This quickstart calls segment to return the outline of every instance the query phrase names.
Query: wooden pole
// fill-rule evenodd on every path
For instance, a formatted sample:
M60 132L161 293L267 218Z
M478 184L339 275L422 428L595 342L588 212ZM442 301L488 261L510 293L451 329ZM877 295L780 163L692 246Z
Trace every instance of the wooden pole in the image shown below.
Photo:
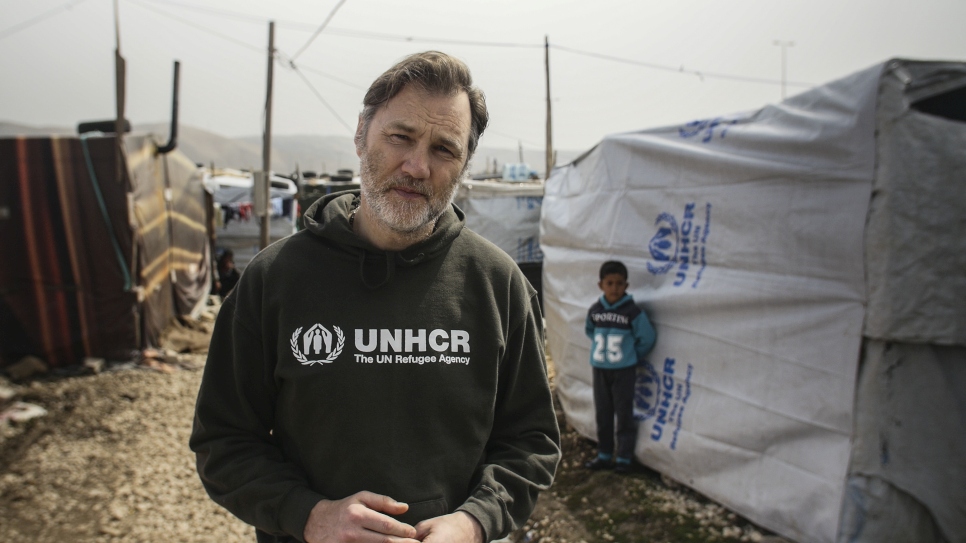
M552 125L550 83L549 48L549 38L545 35L545 64L546 86L546 104L547 108L546 117L546 162L545 179L549 178L554 163L553 158L552 133Z
M125 125L126 79L126 64L121 52L119 21L119 10L118 1L114 0L114 14L116 47L115 52L115 89L116 105L115 128L116 147L115 172L117 183L124 183L123 137Z
M261 219L261 239L260 250L270 245L270 229L271 209L270 200L271 144L272 95L273 89L274 43L274 21L269 21L269 30L268 63L267 86L263 143L263 170L265 178L264 189L264 201L266 205L265 212Z

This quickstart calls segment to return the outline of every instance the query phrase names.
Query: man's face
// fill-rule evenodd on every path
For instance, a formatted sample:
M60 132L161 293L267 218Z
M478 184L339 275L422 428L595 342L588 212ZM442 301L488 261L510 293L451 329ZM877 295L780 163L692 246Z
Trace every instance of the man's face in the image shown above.
M361 161L361 188L363 205L367 206L376 220L397 233L410 234L434 224L450 203L467 165L471 116L468 95L464 92L454 95L430 94L414 86L407 86L378 110L372 119L362 146L356 149Z

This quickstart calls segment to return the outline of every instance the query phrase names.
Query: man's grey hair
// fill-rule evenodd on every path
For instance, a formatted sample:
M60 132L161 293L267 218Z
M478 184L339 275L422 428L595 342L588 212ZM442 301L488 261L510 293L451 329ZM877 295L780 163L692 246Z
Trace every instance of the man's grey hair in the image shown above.
M465 63L455 57L436 51L428 51L408 56L379 76L368 89L363 102L364 108L360 116L363 128L354 136L357 147L364 147L369 127L378 109L402 91L405 86L411 84L428 93L443 95L455 95L461 91L466 92L469 98L471 114L471 129L468 144L466 166L476 149L478 142L488 123L488 113L484 96L481 90L473 85L471 73Z

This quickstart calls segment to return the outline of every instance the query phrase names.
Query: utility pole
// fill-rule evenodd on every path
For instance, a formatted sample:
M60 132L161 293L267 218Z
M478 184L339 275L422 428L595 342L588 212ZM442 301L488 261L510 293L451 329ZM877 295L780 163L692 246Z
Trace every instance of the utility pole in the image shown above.
M787 48L795 45L795 41L790 41L774 40L772 45L781 46L781 97L783 101L786 96L786 81L787 77L786 70L786 64Z
M119 22L119 11L118 0L114 0L113 4L114 10L115 34L116 41L115 58L116 113L115 126L116 150L116 158L115 162L116 178L119 183L122 181L124 164L123 157L123 138L125 123L126 79L126 64L121 52Z
M549 38L545 34L545 64L546 86L546 103L547 107L546 118L546 162L545 179L549 178L552 167L554 162L553 159L552 133L551 114L550 76L549 55Z
M265 112L265 119L263 141L263 168L264 182L262 187L258 187L256 182L256 190L261 188L265 205L264 213L261 218L261 239L260 250L270 245L270 211L271 147L271 129L274 53L274 21L269 21L269 28L267 90Z

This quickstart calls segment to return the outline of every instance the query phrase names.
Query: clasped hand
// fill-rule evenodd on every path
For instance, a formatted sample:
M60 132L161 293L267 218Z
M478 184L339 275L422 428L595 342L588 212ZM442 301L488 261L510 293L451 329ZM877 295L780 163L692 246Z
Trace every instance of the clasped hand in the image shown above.
M322 500L312 509L303 534L307 543L483 543L483 531L478 521L467 513L459 512L428 519L419 523L414 527L396 520L389 515L404 514L409 506L384 495L363 491L341 500Z

